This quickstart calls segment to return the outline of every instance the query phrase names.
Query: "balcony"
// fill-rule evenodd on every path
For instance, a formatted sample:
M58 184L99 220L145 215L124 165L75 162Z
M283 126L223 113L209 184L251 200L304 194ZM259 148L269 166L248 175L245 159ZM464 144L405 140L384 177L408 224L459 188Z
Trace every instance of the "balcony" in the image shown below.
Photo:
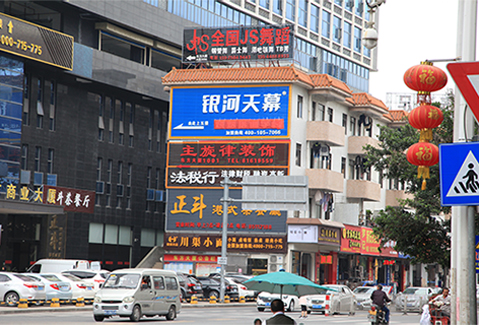
M338 172L332 171L328 169L306 169L306 176L308 176L308 183L310 189L314 189L321 190L327 192L343 192L343 185L344 181L343 174Z
M366 154L365 149L364 151L363 147L369 144L376 148L379 148L379 145L380 141L371 137L365 136L350 136L348 139L348 154L351 155L362 155Z
M316 141L324 143L330 146L345 146L345 131L344 127L334 124L328 121L307 121L307 141Z
M367 201L380 201L381 195L380 185L376 183L370 181L362 180L347 180L347 198L351 198L360 199Z
M404 190L387 190L386 193L386 198L385 202L386 206L398 207L399 203L398 199L412 199L414 195L405 192Z

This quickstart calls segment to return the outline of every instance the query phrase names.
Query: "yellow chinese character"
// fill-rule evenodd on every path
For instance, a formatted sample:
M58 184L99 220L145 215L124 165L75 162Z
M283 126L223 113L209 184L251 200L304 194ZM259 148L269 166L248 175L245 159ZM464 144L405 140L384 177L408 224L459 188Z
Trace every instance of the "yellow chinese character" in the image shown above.
M267 210L257 210L255 211L257 215L258 216L264 216L266 211Z
M29 192L28 188L25 186L23 186L20 191L20 200L24 200L27 201L29 200L28 196Z
M189 237L181 237L180 247L181 246L183 246L188 247L189 241Z
M34 202L38 201L43 202L43 198L42 200L43 194L43 190L40 188L38 188L35 192L36 195L35 198Z
M174 260L178 260L178 256L176 255L174 255L173 258Z
M47 203L55 204L56 196L56 189L48 189L47 199Z
M186 197L185 195L175 197L180 201L174 203L174 209L170 211L171 214L184 213L190 214L190 211L186 210L183 210L183 209L186 204L184 201Z
M168 242L171 243L176 243L178 236L169 236L168 238Z
M192 246L195 247L200 247L201 243L200 240L202 239L199 237L193 237L193 238L192 242L193 240Z
M253 210L242 210L242 214L247 216L250 215L251 215L252 211Z
M216 238L216 245L214 246L218 247L221 247L222 245L222 238Z
M222 205L213 205L212 207L213 209L212 214L216 214L221 216L223 213L223 209Z
M196 261L197 260L197 256L192 256L192 261Z
M237 206L228 206L228 214L238 215L237 211L236 213Z
M281 212L277 210L273 210L269 212L270 215L275 216L281 216Z
M0 29L3 29L3 21L4 20L0 19Z
M204 242L203 245L206 247L208 247L212 245L213 244L209 237L207 237Z
M199 211L199 219L202 219L203 215L203 210L207 207L203 202L203 194L200 194L200 197L193 197L195 200L193 204L193 208L191 211L191 213L195 213L195 212Z
M10 183L7 187L6 199L15 199L16 193L16 189L15 185L11 184Z

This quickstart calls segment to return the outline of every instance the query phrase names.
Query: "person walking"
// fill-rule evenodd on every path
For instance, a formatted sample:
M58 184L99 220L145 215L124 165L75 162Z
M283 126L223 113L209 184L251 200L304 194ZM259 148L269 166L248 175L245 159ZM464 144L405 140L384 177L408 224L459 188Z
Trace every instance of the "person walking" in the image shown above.
M296 321L295 321L290 317L284 314L284 304L282 300L278 299L274 299L271 303L271 311L272 311L274 315L270 319L264 320L262 325L275 325L273 324L282 325L297 325Z
M371 298L372 302L385 312L385 319L386 323L389 323L389 318L390 312L388 308L386 306L386 302L391 302L391 300L383 290L382 292L382 285L378 284L376 290L372 293Z
M299 303L301 307L301 316L298 318L307 318L307 299L305 295L304 295L300 297L299 302Z

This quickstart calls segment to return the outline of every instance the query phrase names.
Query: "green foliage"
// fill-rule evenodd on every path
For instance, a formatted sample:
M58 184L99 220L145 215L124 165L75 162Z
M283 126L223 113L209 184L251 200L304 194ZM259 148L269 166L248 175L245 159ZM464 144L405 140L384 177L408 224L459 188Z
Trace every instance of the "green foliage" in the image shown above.
M440 206L439 166L435 165L430 168L430 177L427 181L427 186L425 190L421 190L422 179L417 179L417 167L409 163L406 158L407 149L419 140L419 132L407 123L400 128L380 127L380 148L375 148L369 145L365 147L367 164L387 178L404 184L406 193L412 194L414 198L401 201L399 207L388 207L379 214L374 220L374 233L385 241L392 240L396 242L396 250L408 255L412 258L412 263L437 263L445 267L449 267L450 253L450 239L447 234L450 230L450 222L433 217L441 213L448 213L451 209ZM442 111L444 115L444 120L441 125L433 131L433 138L431 142L435 144L452 142L453 130L453 105L454 99L452 94L449 94L449 103ZM441 107L436 102L434 106Z

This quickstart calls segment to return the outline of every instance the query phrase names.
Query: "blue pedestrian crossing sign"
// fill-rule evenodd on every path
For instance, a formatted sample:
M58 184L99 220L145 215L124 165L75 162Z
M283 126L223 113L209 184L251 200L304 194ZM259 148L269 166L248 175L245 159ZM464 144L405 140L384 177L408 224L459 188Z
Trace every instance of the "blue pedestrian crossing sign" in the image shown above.
M479 205L479 141L472 143L465 143L443 144L439 144L440 189L441 191L441 203L443 206L466 205Z

